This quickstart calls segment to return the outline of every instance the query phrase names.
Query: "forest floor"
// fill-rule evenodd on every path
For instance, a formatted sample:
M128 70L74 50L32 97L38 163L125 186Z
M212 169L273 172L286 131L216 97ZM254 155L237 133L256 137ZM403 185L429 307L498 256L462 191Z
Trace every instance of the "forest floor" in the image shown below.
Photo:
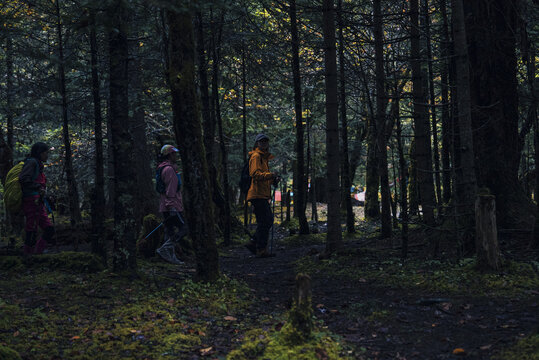
M2 344L17 351L23 359L278 359L458 359L539 359L539 264L534 252L507 253L503 273L483 273L476 270L472 258L431 260L421 229L411 230L409 260L401 261L398 247L379 240L376 224L359 222L357 234L345 238L343 251L323 261L317 257L324 249L325 233L306 236L291 235L285 224L276 228L274 250L276 257L260 259L254 257L239 243L229 248L220 247L220 269L225 276L215 286L193 282L194 264L176 266L164 263L158 259L140 260L138 276L114 273L103 268L97 258L86 252L68 252L69 246L62 247L62 253L38 256L28 261L16 256L0 256L0 359L4 359ZM304 345L287 344L282 338L295 285L295 275L301 272L311 275L313 309L316 319L316 329L312 339ZM325 225L321 221L319 228L322 233ZM394 243L400 242L396 233Z

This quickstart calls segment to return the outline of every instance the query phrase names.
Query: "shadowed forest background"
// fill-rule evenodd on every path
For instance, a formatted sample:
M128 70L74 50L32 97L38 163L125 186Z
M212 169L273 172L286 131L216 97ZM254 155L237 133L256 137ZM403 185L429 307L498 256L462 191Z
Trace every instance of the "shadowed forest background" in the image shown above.
M0 359L258 359L539 359L539 177L535 166L539 163L538 75L539 3L535 0L321 0L251 1L3 0L0 6L0 197L10 169L24 159L38 140L52 146L45 168L57 242L42 255L23 256L24 216L0 207ZM270 234L271 258L255 258L244 248L256 226L256 219L239 186L241 172L259 132L270 138L270 170L283 178L273 190L271 203L275 222ZM160 148L167 143L179 148L185 215L191 233L176 248L183 265L167 264L154 253L164 240L161 224L155 180Z

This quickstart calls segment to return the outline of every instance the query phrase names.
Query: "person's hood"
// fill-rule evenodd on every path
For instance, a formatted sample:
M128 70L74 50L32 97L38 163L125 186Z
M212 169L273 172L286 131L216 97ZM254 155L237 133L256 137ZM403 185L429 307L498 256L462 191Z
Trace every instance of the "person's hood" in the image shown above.
M168 160L165 160L159 164L157 168L159 169L165 166L172 166L176 172L177 169L177 165Z
M256 153L260 154L261 156L266 158L268 159L272 159L275 157L268 151L263 151L258 148L256 148L249 152L249 156L251 156Z

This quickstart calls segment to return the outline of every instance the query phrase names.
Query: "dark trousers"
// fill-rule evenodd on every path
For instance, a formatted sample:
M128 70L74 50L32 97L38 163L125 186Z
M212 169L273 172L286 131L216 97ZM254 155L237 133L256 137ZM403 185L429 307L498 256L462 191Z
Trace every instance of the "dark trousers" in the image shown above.
M254 211L256 218L257 224L257 228L254 237L257 249L262 249L266 248L269 236L269 231L273 224L273 214L268 200L264 199L252 199L251 203L254 207Z
M167 211L163 212L164 220L165 218L164 225L165 234L171 239L177 239L178 242L183 236L188 235L188 226L186 221L183 215L183 213L179 212L169 212ZM178 232L176 235L176 228Z

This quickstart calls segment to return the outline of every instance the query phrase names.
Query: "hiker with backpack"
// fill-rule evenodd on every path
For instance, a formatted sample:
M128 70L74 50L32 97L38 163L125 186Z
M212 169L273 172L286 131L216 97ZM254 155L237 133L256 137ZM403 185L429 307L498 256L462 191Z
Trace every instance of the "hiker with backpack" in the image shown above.
M163 245L155 251L166 261L175 264L182 264L183 262L178 259L175 252L175 247L184 236L188 234L188 226L183 214L184 209L181 191L181 180L180 176L177 172L178 166L176 165L178 149L171 145L164 145L161 149L161 155L162 161L158 166L156 172L156 189L160 194L160 199L159 210L163 215L164 219L165 237L165 241Z
M43 171L45 162L47 162L50 148L46 143L38 142L32 146L30 155L25 160L18 178L21 187L22 195L22 207L26 220L26 227L25 225L26 237L24 247L24 254L42 254L47 245L53 242L54 238L55 230L48 216L44 201L47 181ZM42 235L36 242L38 227L44 231Z
M273 224L273 214L269 202L272 198L271 193L271 185L277 186L281 178L276 174L269 171L269 160L275 158L269 152L269 137L263 134L258 134L255 138L255 143L252 151L249 152L249 174L252 180L247 194L246 201L248 201L253 205L257 223L257 228L252 240L246 246L250 251L258 257L267 257L272 256L267 248L269 235L269 231Z

